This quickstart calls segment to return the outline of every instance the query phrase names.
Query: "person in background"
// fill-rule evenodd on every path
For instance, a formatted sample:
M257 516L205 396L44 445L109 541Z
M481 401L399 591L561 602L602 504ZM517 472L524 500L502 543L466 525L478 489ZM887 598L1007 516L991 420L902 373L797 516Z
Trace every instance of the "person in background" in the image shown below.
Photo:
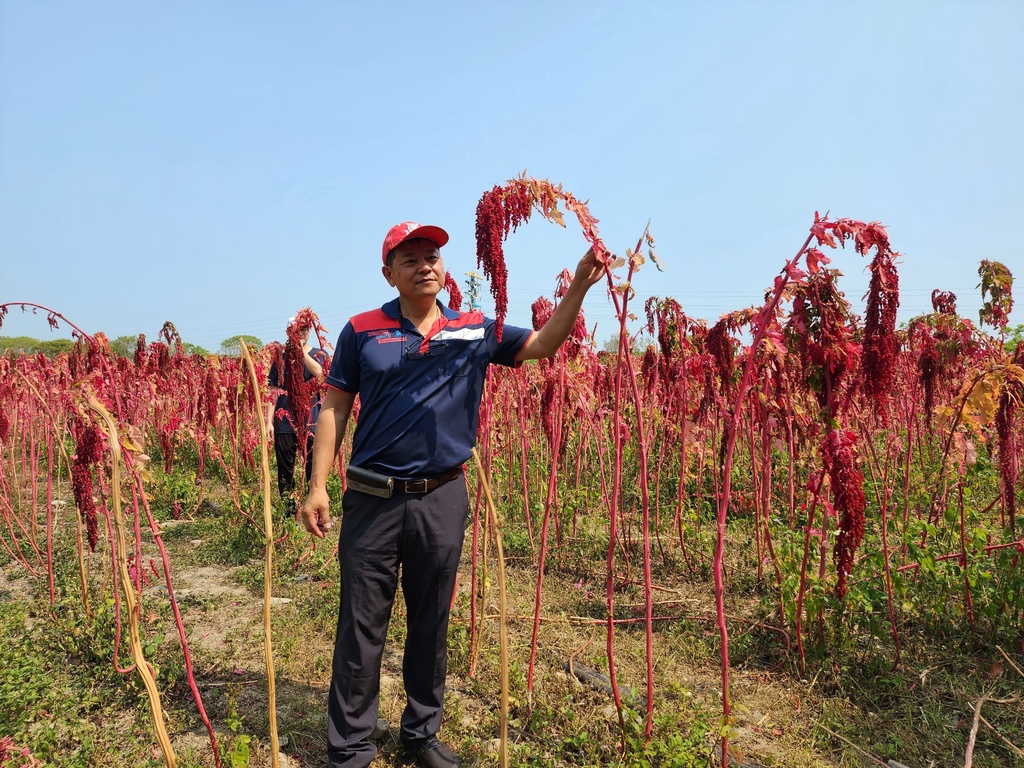
M463 313L443 306L437 298L446 281L440 250L450 239L442 228L405 221L389 229L382 246L383 276L399 295L379 309L354 316L340 333L327 380L328 388L317 424L310 489L301 514L306 529L321 539L332 526L326 481L344 436L356 396L361 400L348 468L338 552L341 571L340 602L328 708L328 756L332 768L366 768L377 754L370 737L377 723L381 664L388 623L401 572L408 628L402 669L407 701L401 720L401 740L424 768L449 768L462 765L453 750L438 739L446 679L448 622L469 506L463 468L476 441L480 404L488 365L518 366L522 361L552 356L570 334L587 292L606 272L590 250L578 263L572 285L540 332L506 325L499 341L493 320L476 311Z
M272 433L277 467L278 491L284 501L287 516L294 516L296 511L294 472L298 446L295 411L290 407L288 395L284 387L289 378L287 361L283 366L283 375L279 375L278 366L276 362L270 368L268 379L273 401L267 405L266 420L268 434ZM306 324L307 318L303 316L289 318L289 327L298 322L304 322L298 329L302 345L303 379L307 382L312 380L323 381L327 356L326 351L310 346L311 325ZM304 468L305 483L309 482L312 466L312 449L316 422L321 406L320 390L318 386L311 398Z

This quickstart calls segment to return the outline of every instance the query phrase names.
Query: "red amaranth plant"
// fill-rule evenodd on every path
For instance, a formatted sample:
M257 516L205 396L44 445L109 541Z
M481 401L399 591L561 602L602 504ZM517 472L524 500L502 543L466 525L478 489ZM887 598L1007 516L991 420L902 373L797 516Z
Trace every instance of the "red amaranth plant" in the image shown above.
M166 320L157 336L167 345L169 351L172 351L175 356L179 356L184 354L184 347L180 335L177 331L175 325L170 321Z
M956 306L957 300L955 293L936 289L931 293L931 298L933 309L936 313L950 315L956 315L957 310Z
M490 283L490 289L495 301L496 334L500 340L507 311L507 269L504 258L503 241L522 223L528 220L534 208L548 220L565 226L563 217L557 206L560 199L567 209L575 214L582 228L584 237L591 246L599 262L608 263L608 252L598 235L596 225L598 220L591 215L585 202L581 202L573 195L547 180L529 177L524 174L502 186L497 185L483 195L477 205L476 218L477 261Z
M827 434L822 446L824 468L829 477L832 491L832 505L839 517L839 534L833 553L838 578L836 590L837 595L841 600L847 592L847 578L851 571L855 552L863 538L866 501L863 489L863 475L858 468L854 448L856 441L856 434L850 430L836 429Z
M911 323L909 335L911 346L919 349L916 367L918 378L924 392L924 408L926 423L930 429L932 425L936 379L939 369L939 357L937 345L930 328L918 317Z
M8 439L10 431L10 422L6 410L5 404L15 402L13 386L9 382L9 376L5 375L3 383L0 383L0 444L6 443ZM0 372L5 367L9 367L8 362L0 362Z
M862 347L862 382L865 395L872 401L879 412L883 413L894 387L896 357L898 346L895 336L896 314L899 304L898 276L894 261L897 254L891 250L887 234L883 225L878 221L867 223L850 219L839 219L833 222L816 214L811 230L819 245L827 245L833 248L849 239L853 240L857 253L866 256L873 248L877 252L870 266L872 275L868 293L864 337ZM812 272L816 271L811 262L813 250L808 255L808 264Z
M218 357L210 356L207 361L203 389L203 409L200 413L200 419L211 427L215 427L217 423L221 390L220 385L219 371L220 367Z
M147 359L147 353L146 338L144 334L140 333L137 338L136 347L133 358L137 370L144 371Z
M645 302L645 311L647 318L646 332L657 339L661 355L667 368L682 347L682 338L685 332L688 320L682 310L681 306L675 299L667 298L663 300L653 296Z
M298 311L294 319L287 327L287 340L284 346L283 357L284 384L288 397L289 408L294 416L293 425L303 461L305 454L305 448L313 396L319 383L311 379L307 382L303 348L305 335L321 327L317 315L308 307ZM278 367L278 375L282 376L282 368Z
M983 305L979 311L980 323L989 325L1004 333L1008 323L1008 318L1013 306L1012 289L1013 278L1009 268L997 261L981 260L978 271L981 281L978 286L981 290Z
M554 306L550 300L545 297L541 296L531 305L532 317L532 326L535 331L539 331L548 321L551 317L554 311Z
M72 465L72 486L77 507L86 527L88 543L91 551L95 552L98 541L98 525L96 505L93 496L93 482L91 469L99 464L102 454L102 434L96 426L77 416L71 424L76 443L76 448Z
M708 331L704 341L705 349L712 359L719 378L719 395L725 397L728 392L735 368L733 340L729 333L729 326L726 318L722 318Z
M863 347L863 366L862 385L865 393L882 413L890 397L895 378L895 365L898 348L895 332L897 311L899 304L898 274L891 253L886 245L885 251L880 248L870 267L872 273L867 302Z
M799 381L816 397L819 406L828 418L834 418L837 408L837 395L849 372L853 370L859 351L858 347L853 341L854 330L849 303L835 285L836 270L821 269L796 286L792 310L786 330L790 345L798 354L802 371Z
M449 298L448 307L456 311L461 311L462 297L461 291L457 282L450 273L446 271L444 288L449 294Z
M1009 377L1000 395L995 418L998 450L998 459L1003 505L1011 535L1015 535L1016 490L1018 471L1018 447L1019 429L1014 429L1019 403L1024 397L1024 387L1015 379ZM1015 365L1024 367L1024 344L1017 343L1011 362Z

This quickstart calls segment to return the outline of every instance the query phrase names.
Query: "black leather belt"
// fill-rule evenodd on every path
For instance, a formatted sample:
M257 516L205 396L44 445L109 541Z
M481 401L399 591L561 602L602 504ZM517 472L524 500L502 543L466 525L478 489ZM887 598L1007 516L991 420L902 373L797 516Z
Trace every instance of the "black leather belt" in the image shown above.
M394 480L394 486L395 490L410 494L423 494L429 492L446 483L456 479L463 474L463 470L461 466L434 477L409 480Z

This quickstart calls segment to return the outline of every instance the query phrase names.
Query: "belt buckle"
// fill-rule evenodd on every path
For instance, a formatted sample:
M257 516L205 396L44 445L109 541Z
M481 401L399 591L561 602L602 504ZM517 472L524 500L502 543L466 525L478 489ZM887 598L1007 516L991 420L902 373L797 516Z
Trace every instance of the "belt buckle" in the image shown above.
M427 493L429 489L429 479L418 479L405 482L405 492L410 494L423 493Z

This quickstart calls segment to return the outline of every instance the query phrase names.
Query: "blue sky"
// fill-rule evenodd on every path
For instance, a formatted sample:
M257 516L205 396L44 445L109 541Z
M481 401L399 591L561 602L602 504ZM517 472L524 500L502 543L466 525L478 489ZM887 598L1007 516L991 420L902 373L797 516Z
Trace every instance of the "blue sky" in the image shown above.
M929 310L933 287L958 293L960 313L977 322L979 259L999 260L1024 280L1024 250L1012 234L1024 218L1024 2L604 2L431 3L283 2L0 2L0 301L35 301L60 311L89 332L154 337L165 320L172 320L185 340L214 350L233 333L282 340L286 319L302 306L313 306L334 337L349 316L393 298L379 270L380 243L391 224L409 219L442 225L452 236L442 255L456 278L475 268L474 211L481 193L523 171L560 183L590 204L607 246L620 253L634 244L649 219L666 272L645 266L634 282L638 315L647 296L673 296L690 316L710 319L756 302L803 240L815 211L885 223L901 259L902 320ZM529 325L531 301L552 294L557 273L576 262L586 246L573 222L563 231L538 217L508 241L510 323ZM848 298L861 309L867 262L848 250L835 257ZM603 291L593 290L584 307L600 343L615 331L613 309ZM44 319L15 311L5 319L0 335L51 336Z

